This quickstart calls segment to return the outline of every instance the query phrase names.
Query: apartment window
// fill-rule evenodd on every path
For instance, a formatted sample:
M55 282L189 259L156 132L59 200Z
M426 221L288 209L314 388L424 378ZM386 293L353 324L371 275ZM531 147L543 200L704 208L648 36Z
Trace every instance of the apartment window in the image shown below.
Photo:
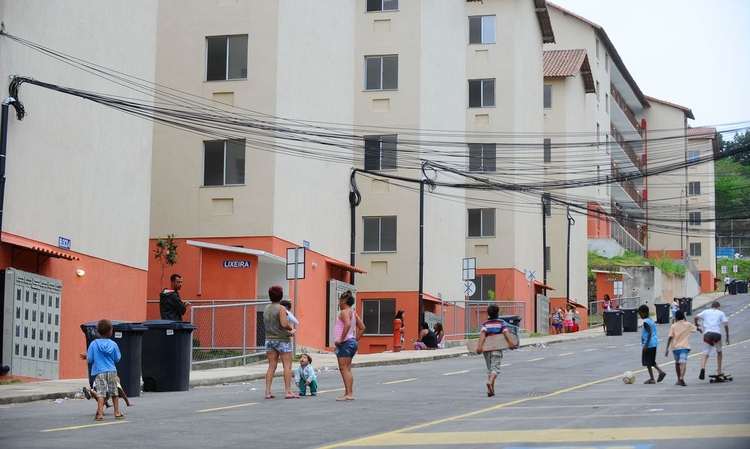
M366 76L365 85L365 90L377 90L398 89L398 55L391 56L371 56L365 57L365 72Z
M397 136L364 136L365 147L364 160L364 166L365 170L393 170L397 169Z
M367 0L367 12L379 11L398 10L398 0Z
M596 81L596 97L598 103L600 99L600 85L599 81Z
M236 36L219 36L206 38L207 53L206 72L206 80L211 81L241 79L246 79L248 75L247 71L248 49L248 35L238 35Z
M689 182L688 189L689 196L690 195L700 195L700 182Z
M599 59L600 55L599 51L600 43L598 39L596 39L595 50L596 58Z
M605 93L605 110L608 114L609 112L609 98L608 94Z
M701 256L701 243L690 243L689 246L690 255L695 256Z
M245 139L240 140L212 141L204 141L204 173L203 186L209 186L234 185L240 185L245 183Z
M476 16L474 17L469 17L470 44L481 44L496 43L496 16Z
M545 271L551 271L551 247L546 245L545 250L545 259L544 264L545 262L545 268L544 266Z
M546 191L543 195L542 199L543 205L543 212L547 217L551 217L551 194L547 192Z
M391 217L367 217L363 218L363 233L364 237L363 248L365 252L391 252L396 251L396 241L397 219L394 215Z
M486 80L469 80L469 107L495 107L495 79L488 79Z
M689 215L689 225L696 226L701 224L701 212L690 212Z
M494 292L496 291L495 284L495 275L477 275L473 281L477 287L475 293L469 297L470 300L477 301L486 301L490 300L490 291Z
M596 123L596 140L597 148L599 147L600 141L600 124L598 123Z
M474 172L492 172L496 171L496 144L480 144L477 143L473 144L469 144L469 171Z
M469 237L495 237L495 209L490 208L486 209L468 209L468 219Z
M366 327L366 334L371 335L392 335L394 330L393 325L394 317L396 313L396 299L375 299L373 300L362 300L362 319L363 323Z
M548 109L552 108L552 85L544 85L543 98L543 108Z
M609 57L608 53L605 52L605 70L608 74L609 72Z
M551 139L545 138L544 141L544 155L543 153L544 162L551 162Z
M700 157L700 152L698 151L688 151L687 155L688 161L688 163L695 163L699 161Z

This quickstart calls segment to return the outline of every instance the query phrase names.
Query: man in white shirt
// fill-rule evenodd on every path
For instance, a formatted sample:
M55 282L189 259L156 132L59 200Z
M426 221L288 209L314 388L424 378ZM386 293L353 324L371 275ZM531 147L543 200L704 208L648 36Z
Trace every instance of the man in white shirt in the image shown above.
M672 323L673 325L676 321L676 312L680 309L680 305L678 299L679 298L674 297L671 305L672 317Z
M728 276L727 275L724 279L724 284L725 288L724 290L724 294L728 294L729 292L729 285L731 281L731 278Z
M720 310L720 302L714 301L709 309L702 311L694 317L695 327L699 327L698 319L703 320L703 333L705 345L703 350L703 354L699 379L703 380L705 377L705 369L707 361L710 355L717 354L717 375L723 374L722 369L722 360L723 356L721 336L721 327L724 326L726 337L726 345L730 344L728 320L724 312Z

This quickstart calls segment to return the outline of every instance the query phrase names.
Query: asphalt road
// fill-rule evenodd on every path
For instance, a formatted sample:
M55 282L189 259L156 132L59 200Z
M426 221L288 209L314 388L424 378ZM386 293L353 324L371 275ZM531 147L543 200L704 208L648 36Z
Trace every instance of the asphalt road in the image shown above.
M674 362L663 354L670 325L657 325L660 339L659 362L668 375L661 384L643 385L648 376L640 365L640 332L505 352L504 369L496 384L496 397L486 397L484 358L473 356L422 363L354 369L356 401L335 402L343 389L338 371L318 371L319 395L295 400L263 400L263 382L196 388L188 392L148 393L133 399L134 407L121 406L128 418L116 421L110 408L103 422L94 422L95 402L83 400L32 403L0 406L0 448L30 448L107 446L123 448L148 447L266 447L289 448L324 447L378 447L553 448L750 448L750 294L722 298L723 311L729 316L731 345L725 349L724 372L733 374L735 381L717 384L699 380L701 335L691 336L692 354L688 361L687 387L675 386ZM626 385L620 380L623 372L629 370L636 372L636 384ZM710 357L707 372L716 372L716 357Z

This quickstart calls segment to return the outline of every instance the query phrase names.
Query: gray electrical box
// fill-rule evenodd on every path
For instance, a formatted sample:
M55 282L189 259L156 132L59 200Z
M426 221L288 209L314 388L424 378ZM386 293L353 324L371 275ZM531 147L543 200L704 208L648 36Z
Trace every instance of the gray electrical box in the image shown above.
M62 281L31 273L25 272L11 268L6 268L5 275L3 318L2 358L3 363L11 367L11 374L20 376L53 379L59 379L59 360Z

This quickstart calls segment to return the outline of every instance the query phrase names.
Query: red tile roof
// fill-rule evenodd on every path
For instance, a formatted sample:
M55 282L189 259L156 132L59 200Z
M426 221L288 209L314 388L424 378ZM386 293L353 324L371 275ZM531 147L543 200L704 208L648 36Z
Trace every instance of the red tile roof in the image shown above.
M583 79L585 89L587 93L595 93L595 86L586 51L582 49L574 50L552 50L543 52L543 69L544 77L561 77L576 76L580 73Z
M713 127L701 127L697 128L688 128L687 133L688 139L715 139L717 134L717 128Z

